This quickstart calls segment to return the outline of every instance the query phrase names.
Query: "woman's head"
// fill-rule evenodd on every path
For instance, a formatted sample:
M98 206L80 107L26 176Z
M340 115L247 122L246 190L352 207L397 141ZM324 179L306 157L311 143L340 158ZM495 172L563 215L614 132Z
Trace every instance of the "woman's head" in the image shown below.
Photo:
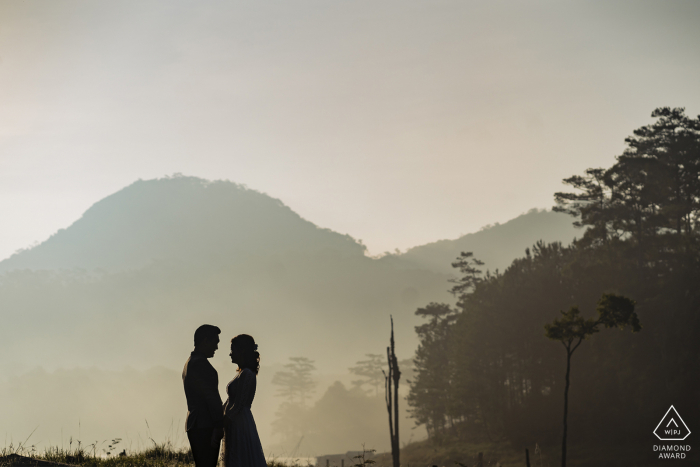
M258 346L250 335L244 334L239 334L231 340L231 352L230 354L232 362L238 364L239 371L244 368L248 368L257 374L259 370L260 355L257 351Z

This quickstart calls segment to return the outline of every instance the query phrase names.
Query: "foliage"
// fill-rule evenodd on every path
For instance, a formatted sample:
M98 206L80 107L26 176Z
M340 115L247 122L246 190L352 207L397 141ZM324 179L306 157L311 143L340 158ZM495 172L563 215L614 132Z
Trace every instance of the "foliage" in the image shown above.
M585 319L581 316L578 306L572 306L567 312L561 311L562 317L554 320L553 324L545 324L546 335L549 339L561 341L569 351L573 351L579 346L582 340L587 338L598 331L597 323L593 318ZM572 343L576 340L576 344Z
M549 339L561 341L567 349L572 352L580 345L581 341L600 331L598 327L602 325L606 328L617 327L621 330L630 325L632 332L638 332L642 329L638 316L634 310L635 302L626 297L613 294L604 294L598 302L597 311L599 316L597 320L592 318L584 319L580 314L578 306L572 306L567 312L561 311L562 318L555 319L553 323L545 325L545 334Z
M366 450L364 443L362 453L355 456L353 458L355 462L352 467L366 467L370 466L376 462L368 457L368 453L371 456L377 451L373 449Z
M481 282L481 270L477 269L485 263L473 257L473 253L469 252L461 252L459 257L452 263L451 262L452 267L458 269L462 275L461 278L448 280L450 282L456 284L450 289L450 293L456 296L464 294L474 289L477 284Z
M173 467L179 465L193 465L194 460L190 449L177 449L170 442L154 443L154 447L140 451L129 452L125 449L118 453L114 452L103 451L102 455L98 455L98 450L108 441L91 443L87 446L78 441L75 447L71 441L69 448L61 448L53 445L45 448L43 453L37 451L34 447L30 449L22 447L18 449L6 448L0 451L0 458L11 453L51 462L87 467ZM119 443L120 439L114 438L109 445L114 449Z
M588 242L605 242L611 239L630 238L639 246L652 237L670 230L686 235L695 234L700 213L700 117L693 119L685 115L684 109L664 107L655 110L652 115L657 121L634 131L634 135L625 139L628 147L609 170L600 168L586 170L584 176L575 176L565 179L564 183L571 185L578 193L555 193L557 206L553 209L577 217L576 226L590 226L583 238Z
M297 404L304 406L306 402L312 395L315 389L316 384L312 376L312 372L316 369L313 361L305 357L289 357L290 363L283 365L288 370L276 372L273 377L272 384L278 386L277 396L286 398L288 404Z
M599 331L599 326L603 324L606 328L617 327L623 329L627 326L631 327L633 333L642 330L637 314L634 310L635 302L625 297L613 294L603 294L598 303L597 309L599 317L596 321L592 318L585 319L581 316L577 306L572 306L567 312L561 311L562 318L555 319L553 323L545 325L545 334L549 339L561 342L566 350L566 367L564 397L563 426L562 455L562 467L566 467L567 451L568 423L568 396L570 385L571 357L583 340L588 338Z
M597 310L599 317L596 323L604 325L607 328L617 327L623 331L628 325L634 333L641 331L641 325L638 317L634 310L636 302L627 298L613 294L604 294L598 303Z
M409 404L412 408L412 414L419 424L425 424L430 434L444 430L446 416L450 415L450 394L448 387L449 371L445 371L448 364L447 354L448 350L447 346L452 323L456 318L456 311L446 304L430 303L426 307L417 309L416 315L429 319L428 322L415 328L420 340L414 361L416 374L407 399Z
M374 395L378 396L378 388L382 383L384 378L382 370L384 365L383 356L380 354L370 354L366 354L367 359L365 360L358 361L354 367L349 368L349 371L353 374L362 378L362 379L352 381L353 386L362 389L362 386L367 385L374 387Z
M463 276L455 282L465 286L457 291L456 308L448 304L430 304L417 312L427 323L416 328L420 341L415 360L417 370L408 399L417 423L427 427L434 445L439 445L448 427L456 436L473 441L506 440L527 444L556 442L564 382L560 353L542 336L542 324L550 321L553 310L568 310L550 329L550 337L568 339L583 331L591 340L578 359L570 411L577 428L571 434L573 442L585 438L610 444L643 435L649 426L654 426L669 400L682 404L689 417L700 417L700 382L693 373L700 361L700 315L700 291L696 285L700 280L700 188L697 171L700 166L700 119L690 119L679 109L660 108L651 115L658 121L635 131L626 141L628 147L611 168L587 169L584 174L563 180L578 192L555 194L556 209L571 214L584 230L583 237L566 247L557 242L537 242L502 273L482 274L472 252L463 253L454 264ZM637 331L642 320L646 331L633 338L631 334L595 333L595 329L625 325ZM595 321L582 318L578 309L593 309L601 296ZM637 314L619 296L635 297Z
M297 439L304 434L304 416L307 411L306 401L310 398L315 389L316 383L312 376L312 372L316 369L313 361L305 357L289 357L290 363L284 365L287 371L278 371L273 375L272 384L278 386L277 396L287 398L277 410L275 419L273 423L273 433L283 435L286 441Z
M21 446L12 446L0 449L0 467L11 467L14 462L12 458L4 457L12 454L16 454L44 461L88 467L192 467L195 463L190 449L177 449L168 442L158 444L154 442L154 447L141 451L128 452L124 449L119 455L97 456L93 449L88 449L79 444L75 447L65 449L54 446L47 447L43 453ZM282 464L271 458L267 463L268 467L309 467L304 464ZM96 443L87 447L97 446L102 443Z

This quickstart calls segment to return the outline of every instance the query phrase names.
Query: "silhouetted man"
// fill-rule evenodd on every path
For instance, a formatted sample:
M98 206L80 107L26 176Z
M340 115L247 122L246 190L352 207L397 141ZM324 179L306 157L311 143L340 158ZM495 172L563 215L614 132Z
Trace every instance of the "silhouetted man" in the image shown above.
M220 329L215 326L204 324L195 331L194 338L195 347L184 367L182 376L188 409L186 421L186 431L190 444L196 467L216 467L219 455L220 443L223 436L223 405L218 389L218 373L208 361L218 348Z

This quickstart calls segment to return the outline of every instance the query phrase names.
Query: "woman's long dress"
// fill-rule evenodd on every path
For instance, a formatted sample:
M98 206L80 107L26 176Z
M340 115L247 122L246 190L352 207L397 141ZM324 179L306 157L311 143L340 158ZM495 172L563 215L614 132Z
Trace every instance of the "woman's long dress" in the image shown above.
M224 442L223 459L225 467L266 467L266 463L256 426L250 409L255 395L256 387L256 374L251 370L245 367L227 386L228 399L224 405Z

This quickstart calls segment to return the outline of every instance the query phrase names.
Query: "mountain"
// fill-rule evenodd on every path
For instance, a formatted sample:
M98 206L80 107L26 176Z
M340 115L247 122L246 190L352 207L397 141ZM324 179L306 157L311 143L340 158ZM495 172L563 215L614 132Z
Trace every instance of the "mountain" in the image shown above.
M181 348L189 345L192 331L202 322L219 323L228 336L241 332L257 333L267 345L273 362L283 363L288 356L318 356L318 366L333 372L337 364L346 369L367 353L380 353L385 343L389 316L394 315L402 359L411 357L417 343L414 327L422 322L413 314L416 308L433 301L451 303L448 278L455 276L450 264L461 251L471 251L491 269L504 268L537 240L570 240L575 233L566 215L534 210L504 224L492 226L454 240L444 240L378 259L365 256L365 247L351 238L307 222L277 199L233 183L180 176L146 181L140 180L91 206L79 220L34 248L16 254L0 263L0 306L6 326L0 327L0 350L18 356L3 363L3 369L32 367L34 361L42 361L49 369L62 367L65 363L116 368L141 362L142 368L160 365L176 369L181 363ZM39 347L27 347L28 338L13 329L30 327ZM35 355L43 343L56 345L60 352ZM93 344L97 350L84 351Z
M66 360L73 365L115 368L140 362L143 367L162 365L176 369L181 363L180 349L189 347L193 330L206 321L220 326L228 339L239 332L256 332L267 346L273 362L284 362L288 356L319 356L318 366L331 370L339 364L345 369L365 354L361 347L372 346L368 351L382 351L391 314L397 319L397 332L407 345L404 351L409 356L415 344L414 326L419 323L412 313L421 302L447 299L445 276L428 270L378 261L365 255L365 247L349 237L313 225L276 199L228 181L214 182L183 176L137 182L94 204L79 220L32 249L20 252L0 263L0 306L6 326L0 327L0 349L18 356L1 364L29 368L33 361L42 361L48 369L60 368ZM27 338L12 330L24 327L33 329L31 337L61 350L40 356L27 347Z
M394 315L401 358L411 357L417 343L414 327L422 322L414 314L415 309L432 301L453 303L448 291L454 272L450 264L461 251L471 251L491 269L503 269L537 240L570 240L575 233L567 216L536 209L501 225L494 225L455 240L444 240L378 259L365 256L365 247L348 236L321 228L302 218L278 200L235 183L180 176L146 181L140 180L91 206L80 219L39 245L0 262L0 304L4 326L0 327L0 351L16 356L3 362L0 371L31 368L39 360L49 370L69 365L117 368L127 365L143 368L160 365L175 369L181 364L183 348L188 348L193 329L205 322L219 324L228 338L240 332L256 333L267 346L267 357L280 364L289 356L318 356L317 366L330 372L353 365L367 353L380 353L385 343L389 315ZM46 354L39 350L46 344L57 350ZM29 336L14 331L22 328L33 329Z
M461 252L473 252L476 258L485 262L483 269L504 271L515 258L524 256L526 250L539 240L547 242L561 241L565 245L569 243L583 232L572 226L572 218L568 215L551 211L533 209L505 223L486 226L477 232L468 234L454 240L442 240L412 248L401 254L387 256L381 259L407 264L445 274L455 274L451 264Z
M0 271L19 269L102 269L113 271L138 268L163 260L199 263L237 261L244 257L259 255L332 251L344 256L363 256L365 248L349 236L322 229L303 219L277 199L228 181L209 181L193 177L178 176L154 180L140 180L94 204L82 217L66 229L62 229L38 246L20 252L1 262Z
M319 367L350 366L366 352L380 352L385 340L389 314L395 317L397 337L402 341L402 358L410 357L417 342L414 327L422 322L413 313L417 307L433 301L452 302L448 280L455 275L450 263L463 251L472 251L490 269L504 269L537 240L570 242L575 233L568 216L546 211L533 210L501 225L494 225L455 240L444 240L410 249L404 253L376 259L365 256L365 247L348 236L321 228L302 218L277 199L228 181L211 181L179 176L136 182L94 204L80 219L34 248L17 253L0 264L0 305L6 325L0 331L0 351L14 351L18 357L3 364L23 369L37 358L51 368L60 368L65 360L77 365L119 367L141 361L144 367L162 365L175 368L180 364L179 343L172 340L172 335L189 342L191 331L204 322L223 323L228 334L254 330L269 340L275 362L282 363L288 355L320 355ZM27 338L12 331L16 326L30 326L37 341L61 339L61 353L37 356L26 348ZM80 342L88 340L99 346L121 347L126 339L130 346L117 352L107 349L85 353Z
M289 255L299 256L322 253L358 258L364 256L365 247L351 237L321 228L302 218L277 199L228 181L209 181L194 177L175 177L136 182L94 204L81 218L34 248L24 250L0 262L0 272L21 269L45 270L66 269L104 270L113 272L141 268L161 261L206 265L225 265L260 256ZM570 216L550 211L533 209L505 223L490 225L454 240L442 240L412 248L401 254L384 256L380 261L404 268L420 268L444 274L455 274L451 264L461 251L471 251L486 264L483 268L502 271L538 240L570 242L579 232L573 226Z

